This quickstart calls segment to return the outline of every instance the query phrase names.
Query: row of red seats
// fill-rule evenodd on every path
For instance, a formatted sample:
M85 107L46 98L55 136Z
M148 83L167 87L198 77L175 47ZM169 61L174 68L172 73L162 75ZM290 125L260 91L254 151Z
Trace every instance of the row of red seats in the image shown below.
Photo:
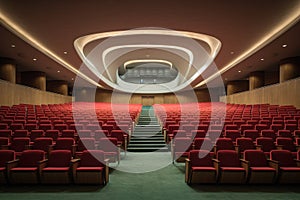
M294 159L291 152L287 150L272 150L270 154L270 160L267 159L263 151L257 150L246 150L244 153L244 159L240 159L239 155L236 151L230 150L221 150L217 152L216 159L213 159L209 156L208 151L202 150L194 150L189 153L186 163L185 180L187 184L200 183L218 183L243 184L247 183L252 184L269 184L278 183L283 184L300 183L300 159L299 161L300 151L298 151L298 156L297 160Z
M262 150L266 156L266 157L270 157L270 152L273 150L289 150L296 159L297 152L300 150L300 138L297 139L295 144L291 138L278 137L275 142L270 138L266 137L262 137L258 138L254 141L250 138L237 138L234 143L230 138L219 138L216 140L212 140L208 137L204 138L196 138L193 140L187 137L179 137L175 138L172 144L172 160L178 162L183 162L188 155L191 150L205 150L210 151L211 157L215 157L220 150L233 150L242 156L244 151L249 150L256 150L254 149Z
M0 184L36 184L40 183L45 184L67 184L71 183L82 184L101 184L106 185L109 181L109 173L108 162L103 151L98 150L84 151L79 159L72 159L71 151L67 150L57 150L51 151L47 159L46 159L43 151L39 150L26 150L22 152L18 159L16 159L15 151L9 150L0 150Z
M16 137L9 143L7 138L0 138L0 149L5 150L11 150L15 151L16 156L19 157L23 151L30 149L35 150L42 150L46 156L50 154L52 150L69 150L73 157L77 157L77 158L81 156L84 150L96 150L98 149L104 151L106 158L110 158L110 162L120 162L120 150L121 146L118 142L117 138L108 137L104 137L96 141L95 138L80 138L76 144L74 138L59 138L55 141L49 137L44 137L36 138L34 142L31 143L28 137Z

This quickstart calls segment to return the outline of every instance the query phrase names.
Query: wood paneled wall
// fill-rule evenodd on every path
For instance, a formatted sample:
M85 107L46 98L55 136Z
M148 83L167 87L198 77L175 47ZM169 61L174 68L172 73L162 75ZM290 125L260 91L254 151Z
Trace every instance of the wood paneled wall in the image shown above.
M58 104L63 103L72 102L72 97L70 96L66 96L50 92L43 91L29 87L21 85L11 83L6 81L0 80L0 89L1 93L0 98L0 105L5 105L10 106L20 104L33 104L37 105L44 104Z
M214 90L213 88L210 92L206 89L196 90L193 92L182 92L174 94L175 93L159 94L127 94L115 92L113 93L110 91L102 90L98 89L95 95L95 101L98 102L105 102L122 103L139 104L143 104L143 97L150 96L154 97L154 103L157 104L170 104L179 103L200 102L207 102L211 101L211 94L213 100L217 100L218 101L220 95L222 94L219 94L220 89ZM215 99L214 95L218 95L217 99L216 97ZM112 97L113 94L113 99Z
M291 80L285 82L268 86L267 86L250 91L243 92L234 94L232 95L220 97L220 101L227 102L227 103L246 104L256 104L265 103L279 105L293 105L298 108L300 108L300 78L295 79Z

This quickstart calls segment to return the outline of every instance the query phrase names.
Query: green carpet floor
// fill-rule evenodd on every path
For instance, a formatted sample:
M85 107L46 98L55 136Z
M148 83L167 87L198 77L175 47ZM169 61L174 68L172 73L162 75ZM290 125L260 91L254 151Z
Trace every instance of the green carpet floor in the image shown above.
M184 183L184 165L180 164L172 165L172 164L160 170L141 174L124 172L117 170L111 170L110 181L107 186L78 186L74 185L48 186L43 185L21 186L0 186L0 200L48 200L52 199L61 200L118 200L116 199L125 200L156 200L179 199L192 200L207 199L211 200L220 199L224 200L228 199L249 200L257 199L272 200L300 199L300 185L289 186L277 185L262 186L236 185L201 185L189 186Z

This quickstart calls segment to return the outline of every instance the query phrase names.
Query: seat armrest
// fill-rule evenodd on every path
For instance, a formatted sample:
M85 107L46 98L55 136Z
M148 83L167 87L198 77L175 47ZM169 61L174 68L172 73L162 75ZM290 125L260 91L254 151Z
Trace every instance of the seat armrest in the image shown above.
M258 150L262 150L262 145L255 145L256 149Z
M174 164L175 156L175 151L174 147L175 149L175 144L173 143L171 143L171 151L172 157L172 161Z
M80 159L72 159L70 163L70 166L73 178L75 178L73 180L77 179L76 178L75 175L76 177L76 170L79 164Z
M6 165L7 169L11 170L9 169L16 167L18 165L19 159L15 159L17 160L14 160L6 162Z
M49 153L54 149L54 145L49 145L48 148L48 153Z
M72 156L74 156L77 148L77 147L76 143L75 145L72 145L72 149L71 150Z
M279 162L277 161L268 159L268 162L269 166L275 169L276 169L277 172L279 169Z
M41 173L44 167L45 168L47 165L48 159L45 159L41 161L38 161L38 169L40 176L41 174Z
M248 180L248 178L250 170L250 166L249 161L247 161L244 159L240 159L241 165L246 171L246 180Z
M235 150L238 154L239 152L239 147L241 146L237 145L234 145Z
M283 150L283 145L276 145L276 148L279 150Z
M240 159L241 165L244 169L248 170L250 166L249 161L247 161L244 159Z
M105 160L104 158L104 163L107 167L109 164L109 160L111 159L107 158Z
M213 151L216 156L217 154L217 146L215 144L213 147Z
M9 178L10 171L12 168L17 167L19 160L20 159L15 159L17 160L14 160L6 162L6 172Z
M81 160L79 159L72 159L71 162L71 164L74 164L79 162Z
M104 177L104 184L106 185L109 181L109 159L105 159L104 162L105 166L104 167L104 175L103 173Z
M186 158L185 161L185 181L186 183L190 183L191 170L190 167L190 159Z
M300 167L300 160L295 159L295 161L298 167Z
M217 181L219 179L220 169L220 161L216 159L212 159L215 170L216 168L217 174L216 172Z

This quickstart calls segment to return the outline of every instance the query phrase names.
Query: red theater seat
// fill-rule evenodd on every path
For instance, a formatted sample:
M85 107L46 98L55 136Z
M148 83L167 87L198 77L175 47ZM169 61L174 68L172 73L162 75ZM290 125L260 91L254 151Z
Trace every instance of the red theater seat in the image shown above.
M12 162L11 162L7 165L8 171L9 182L15 184L36 184L39 182L39 178L40 162L45 159L44 158L44 152L40 150L27 150L23 151L19 159Z
M72 138L58 138L56 141L55 145L53 145L53 150L67 150L71 151L72 155L75 155L76 146L75 144L75 140Z
M217 154L217 166L219 177L219 183L241 184L242 184L246 182L246 172L245 168L243 168L242 164L242 160L239 159L239 156L237 152L232 150L219 150Z
M36 139L32 146L31 144L31 149L38 150L40 150L44 151L45 155L46 153L47 155L52 147L53 143L53 139L49 137L39 137L41 138L36 138Z
M238 152L241 154L242 157L244 155L244 151L249 150L255 150L256 148L256 147L254 143L251 138L237 138L236 140L236 144L238 148Z
M98 148L104 152L106 160L107 159L109 159L109 162L120 162L120 146L119 146L116 138L108 138L104 137L106 138L101 138L99 141Z
M209 151L201 150L191 150L188 156L188 159L186 159L185 168L186 169L185 174L185 179L186 183L190 184L197 183L216 183L217 181L217 170L210 155L209 156Z
M22 137L18 138L14 138L11 143L11 144L4 148L7 149L14 150L16 154L17 157L19 157L23 151L28 149L30 142L30 138L26 137Z
M76 152L76 157L81 157L81 156L83 152L83 151L88 150L94 150L96 149L96 145L95 140L94 138L80 138L78 141Z
M11 161L15 160L15 152L12 150L0 150L0 184L3 184L8 183L7 174L7 170L6 165L7 167L7 162L11 162Z
M245 160L244 164L246 167L248 179L248 183L255 184L273 184L276 179L276 172L275 168L273 168L271 163L267 159L263 151L259 150L245 150L244 154L244 158Z
M287 150L272 150L271 153L270 159L271 159L273 166L277 171L278 177L278 183L284 184L299 183L300 183L300 161L298 160L294 160L294 158L291 152Z
M105 156L103 151L97 150L92 150L86 151L87 150L83 151L81 156L80 159L76 160L76 162L74 162L73 173L73 178L75 183L78 184L101 184L106 185L109 181L109 173L108 160L105 160Z
M256 138L260 137L260 134L258 130L245 130L244 133L244 137L251 138L254 142L256 139Z
M219 140L218 138L214 147L214 152L216 156L218 154L216 153L220 150L236 150L234 145L231 139L229 138L219 138Z
M45 137L50 137L54 140L52 141L56 141L58 139L59 135L59 131L57 130L47 130L45 133Z
M300 148L300 146L299 146L294 143L292 138L290 138L278 137L276 140L276 145L278 145L280 147L284 150L289 150L292 154L295 159L296 157L296 153Z
M12 137L14 138L19 137L28 137L29 136L29 132L26 130L15 130Z
M127 151L127 147L128 135L122 130L112 130L110 136L110 137L115 138L117 139L118 143L119 146L125 150L125 152Z
M272 138L266 137L261 137L256 139L256 143L264 153L266 155L264 156L270 157L270 153L272 150L276 150L277 148Z
M70 169L72 167L71 162L72 155L70 150L55 150L51 152L50 152L48 160L45 160L42 165L41 174L41 182L44 184L68 184L71 182L71 178Z

